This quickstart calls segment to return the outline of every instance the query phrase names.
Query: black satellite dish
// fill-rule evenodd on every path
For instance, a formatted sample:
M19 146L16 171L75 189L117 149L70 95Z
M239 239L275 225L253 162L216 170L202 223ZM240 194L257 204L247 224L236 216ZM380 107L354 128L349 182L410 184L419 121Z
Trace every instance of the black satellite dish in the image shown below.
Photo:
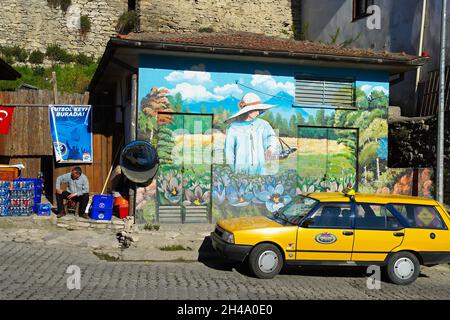
M149 143L145 141L136 140L126 145L121 153L120 164L123 174L131 181L140 185L145 185L150 184L157 172L159 167L159 160L156 149Z

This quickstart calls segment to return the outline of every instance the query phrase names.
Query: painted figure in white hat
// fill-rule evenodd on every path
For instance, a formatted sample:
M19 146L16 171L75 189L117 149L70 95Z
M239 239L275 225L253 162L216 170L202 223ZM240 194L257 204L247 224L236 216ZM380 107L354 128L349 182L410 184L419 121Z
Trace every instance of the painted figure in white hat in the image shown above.
M279 146L278 139L271 125L266 121L258 118L263 112L273 107L273 105L262 104L260 98L255 93L248 93L243 97L239 103L240 110L225 121L231 123L227 131L225 143L225 156L227 164L231 166L234 172L240 172L252 175L267 175L266 160L276 158Z

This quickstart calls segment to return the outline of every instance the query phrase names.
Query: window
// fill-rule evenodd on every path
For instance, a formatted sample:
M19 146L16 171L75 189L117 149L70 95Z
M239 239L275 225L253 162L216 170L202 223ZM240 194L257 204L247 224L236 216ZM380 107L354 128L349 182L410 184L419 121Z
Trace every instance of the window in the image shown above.
M357 229L390 230L398 230L403 228L403 227L396 217L383 205L367 204L358 204L356 212L355 226Z
M128 0L128 11L136 10L136 0Z
M320 207L311 217L314 222L311 226L313 228L336 228L340 229L351 228L351 204L349 203L347 204L325 204Z
M339 80L311 78L305 77L296 77L295 100L295 104L299 107L323 107L334 108L355 109L355 94L354 81L342 79Z
M412 228L435 229L447 229L439 214L435 207L431 206L405 205L392 205L408 222Z
M276 213L277 217L279 215L280 218L293 224L298 224L302 218L304 218L314 207L318 202L318 201L311 198L300 196L286 206L280 213Z
M355 20L363 18L369 16L369 14L367 12L368 7L374 4L374 1L372 0L353 0L353 20Z

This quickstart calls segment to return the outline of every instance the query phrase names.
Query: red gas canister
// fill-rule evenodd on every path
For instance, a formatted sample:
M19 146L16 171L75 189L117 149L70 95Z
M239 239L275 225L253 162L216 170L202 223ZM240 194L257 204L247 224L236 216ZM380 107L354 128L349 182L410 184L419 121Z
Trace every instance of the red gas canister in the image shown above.
M120 205L119 208L119 217L120 219L124 219L124 218L128 217L128 204L124 205Z

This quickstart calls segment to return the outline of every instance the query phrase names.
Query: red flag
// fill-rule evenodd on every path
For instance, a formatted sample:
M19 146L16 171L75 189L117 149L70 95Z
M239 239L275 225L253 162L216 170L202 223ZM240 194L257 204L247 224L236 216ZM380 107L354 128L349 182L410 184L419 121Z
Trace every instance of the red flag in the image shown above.
M4 107L0 106L0 134L8 134L9 130L10 124L11 123L14 109L13 107Z

